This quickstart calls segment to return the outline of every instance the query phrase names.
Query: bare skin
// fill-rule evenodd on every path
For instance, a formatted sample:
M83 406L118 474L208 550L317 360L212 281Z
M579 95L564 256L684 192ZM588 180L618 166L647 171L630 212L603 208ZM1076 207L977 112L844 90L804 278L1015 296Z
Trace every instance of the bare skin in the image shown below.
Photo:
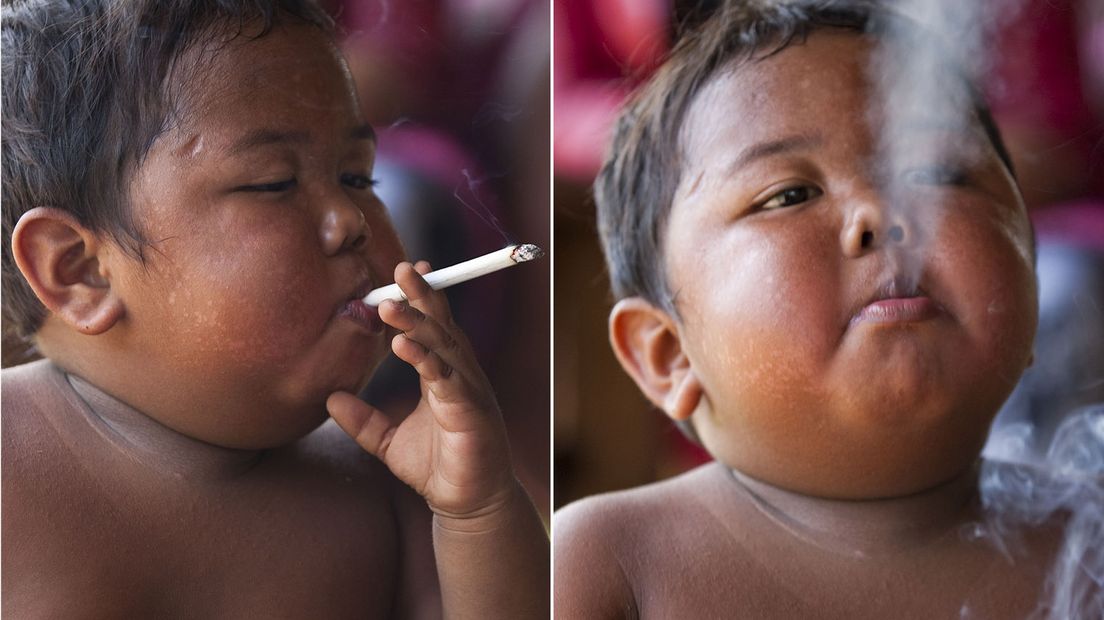
M27 212L13 235L13 255L49 313L35 342L54 365L4 371L4 612L20 617L540 617L547 614L548 539L530 500L513 475L503 424L492 390L441 294L430 289L421 278L430 265L407 263L385 210L370 186L376 142L361 118L340 55L325 35L305 26L283 23L261 39L240 38L185 55L184 114L154 144L130 186L135 212L151 243L144 263L49 206ZM353 397L389 349L420 372L424 396L414 411L396 421ZM370 310L351 301L394 278L411 300Z
M664 235L664 267L676 314L636 297L620 301L610 316L610 337L619 360L647 396L673 419L690 421L717 463L665 483L582 501L556 513L556 616L567 618L622 617L873 618L1024 617L1034 610L1061 534L1058 525L1039 526L1011 559L962 533L980 520L973 470L990 421L1030 359L1036 316L1030 230L1019 191L980 130L948 136L937 110L916 121L907 138L914 147L903 170L883 170L866 70L872 42L854 34L819 31L767 58L719 72L691 105L682 131L683 167Z
M1011 560L987 544L970 540L963 534L980 516L973 501L972 478L962 478L915 496L871 502L839 502L792 494L760 483L745 487L725 468L713 463L671 480L639 489L591 498L555 513L555 606L557 618L665 618L676 617L874 619L881 618L1019 618L1029 616L1039 603L1046 571L1061 534L1058 526L1046 526L1029 532Z
M263 452L224 450L177 434L85 384L73 406L38 409L33 390L61 391L50 384L29 386L4 371L4 395L4 614L16 617L114 618L118 617L364 617L367 609L387 614L433 617L440 613L430 537L431 516L421 500L330 423L294 445ZM55 369L50 378L65 383L65 377Z

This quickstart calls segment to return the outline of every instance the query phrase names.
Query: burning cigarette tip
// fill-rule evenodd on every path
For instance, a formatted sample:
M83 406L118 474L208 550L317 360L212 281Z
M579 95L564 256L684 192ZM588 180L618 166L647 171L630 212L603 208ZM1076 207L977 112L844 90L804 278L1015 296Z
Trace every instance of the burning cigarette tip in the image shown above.
M542 249L537 246L532 244L522 244L514 246L510 258L516 263L526 262L540 258L545 255Z

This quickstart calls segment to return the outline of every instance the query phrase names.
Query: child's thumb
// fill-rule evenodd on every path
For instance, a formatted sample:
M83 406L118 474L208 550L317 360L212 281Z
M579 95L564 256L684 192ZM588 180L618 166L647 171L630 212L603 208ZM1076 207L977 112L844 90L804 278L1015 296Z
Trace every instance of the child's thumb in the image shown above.
M345 392L335 392L328 397L326 404L327 410L338 426L358 443L362 448L382 461L386 461L386 454L397 427L383 412L369 405L352 394Z

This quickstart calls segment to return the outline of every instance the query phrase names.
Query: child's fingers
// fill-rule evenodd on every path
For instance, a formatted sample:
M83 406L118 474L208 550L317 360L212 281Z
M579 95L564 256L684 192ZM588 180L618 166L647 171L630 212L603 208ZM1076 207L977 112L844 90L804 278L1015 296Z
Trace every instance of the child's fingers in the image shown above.
M417 309L405 304L390 303L381 305L380 314L382 320L404 332L393 340L392 349L399 358L411 364L424 380L432 382L448 379L455 373L462 376L452 378L460 385L475 385L485 381L472 352L461 332L451 330ZM448 386L440 386L430 383L429 387L440 400L452 401L462 397L468 392L454 390Z
M415 265L403 262L395 268L395 279L408 298L407 303L387 302L379 306L380 317L386 323L403 331L392 342L392 348L397 357L412 365L437 399L443 402L480 402L479 406L488 410L494 409L493 396L489 405L486 396L490 391L464 335L453 323L447 300L443 293L433 290L420 275L431 270L428 263L421 261Z
M452 378L454 374L454 368L439 355L429 348L404 334L399 334L392 340L392 349L399 358L413 366L418 373L420 377L431 384ZM443 394L434 389L435 394L440 398ZM445 390L445 394L453 394L453 391Z
M382 304L378 309L381 319L389 325L401 331L408 337L429 349L443 353L450 357L459 350L459 342L452 332L438 322L416 308L404 303L389 301Z
M429 349L403 334L399 334L392 340L392 349L398 357L415 368L428 390L442 403L466 403L479 410L488 412L497 409L488 387L480 387L485 381L481 376L477 366L468 366L462 361L453 361Z
M329 413L336 423L366 451L384 461L396 428L384 413L347 392L335 392L327 399L326 406Z
M395 270L395 281L403 291L411 305L439 321L443 323L451 323L451 313L445 295L438 291L434 291L424 279L415 266L408 263L400 263ZM428 267L428 263L420 260L419 264Z
M396 268L396 280L408 296L407 303L384 304L379 308L381 318L387 323L399 329L412 339L441 355L448 364L463 365L474 362L466 338L453 322L447 299L443 293L433 290L417 272L431 268L428 262L420 261L417 265L401 264Z

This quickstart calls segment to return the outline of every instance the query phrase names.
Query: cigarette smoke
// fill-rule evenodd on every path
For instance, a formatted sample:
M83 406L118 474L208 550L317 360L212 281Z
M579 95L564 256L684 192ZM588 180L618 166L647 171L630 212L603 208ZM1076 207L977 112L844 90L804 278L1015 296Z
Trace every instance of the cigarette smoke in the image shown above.
M1011 562L1018 559L1020 531L1059 519L1066 519L1062 544L1046 583L1043 598L1031 618L1052 620L1097 617L1104 608L1104 406L1096 405L1071 414L1057 431L1044 459L1034 463L985 460L980 479L981 496L987 515L986 521L975 525L970 535L994 544ZM1020 423L1001 428L990 453L999 453L1002 458L1030 457L1030 438L1035 429L1028 423Z
M974 97L967 86L980 87L991 70L990 44L1002 27L1019 11L1022 0L991 0L986 2L953 0L903 0L893 4L894 11L906 17L888 21L873 58L870 74L879 94L870 110L870 122L878 133L878 151L875 165L885 193L888 221L905 223L905 231L914 228L935 232L939 224L940 206L914 200L919 185L939 185L938 177L960 164L985 156L990 152L976 115ZM923 248L910 247L907 252L889 253L888 276L901 276L914 285L921 277ZM938 133L917 129L938 126ZM971 135L977 139L960 139Z
M401 126L411 124L412 122L410 118L405 116L400 116L390 123L384 130L385 132L392 130Z
M881 37L870 69L879 94L870 110L870 122L878 133L877 164L887 205L886 218L937 233L941 207L909 199L917 192L918 170L925 185L933 165L964 163L992 153L979 128L972 94L964 85L980 88L993 69L992 41L1022 7L1022 0L903 0L892 6L914 23L889 23L887 36ZM990 440L979 483L986 517L963 532L965 538L994 546L1011 562L1033 562L1026 557L1025 532L1049 523L1064 522L1063 540L1032 618L1046 619L1099 618L1104 606L1104 406L1098 405L1067 416L1040 459L1037 445L1046 445L1037 427L1027 423L998 426ZM918 283L923 263L923 247L889 254L896 263L886 266L892 273ZM976 136L980 139L920 140L916 127L936 124L943 136ZM972 617L970 600L960 609L960 618Z
M492 228L503 238L507 245L514 245L515 242L508 233L505 228L491 210L480 198L480 186L491 177L474 177L466 167L460 171L466 181L458 184L453 194L457 201L463 205L478 217L487 225ZM462 195L462 191L466 186L470 199L466 200Z
M526 111L523 107L502 102L494 101L489 101L481 106L475 115L472 121L472 127L482 127L499 122L504 123L512 123L524 115Z

